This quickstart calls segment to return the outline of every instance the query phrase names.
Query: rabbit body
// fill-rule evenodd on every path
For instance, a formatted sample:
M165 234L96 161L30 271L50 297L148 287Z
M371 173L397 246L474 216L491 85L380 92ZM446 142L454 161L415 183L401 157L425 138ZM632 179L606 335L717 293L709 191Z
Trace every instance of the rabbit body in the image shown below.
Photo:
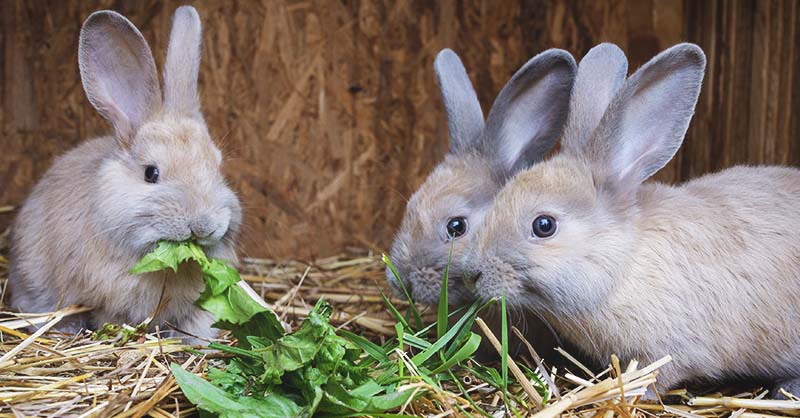
M57 158L21 208L13 228L12 259L9 282L12 307L27 312L50 311L69 304L81 304L94 308L90 315L73 321L61 329L72 332L81 327L98 327L105 322L137 324L156 313L153 324L167 323L198 337L212 337L215 333L211 316L193 305L204 286L199 267L189 263L181 266L178 273L168 271L137 275L128 273L138 260L161 240L180 241L195 238L209 256L236 262L234 241L241 219L241 206L220 172L221 154L212 141L199 109L196 86L199 58L200 20L193 8L183 7L176 12L165 71L165 92L163 102L149 49L137 29L123 17L113 12L97 12L88 18L81 35L80 69L90 101L115 127L115 135L90 140ZM127 49L113 48L120 39L133 46ZM114 65L126 60L129 65Z
M684 43L662 53L628 79L610 103L583 104L583 110L601 108L581 129L568 128L562 153L523 172L508 182L487 211L482 226L463 261L481 299L506 296L510 306L522 306L540 313L562 335L599 361L605 362L615 353L624 361L636 359L646 364L669 354L674 360L660 369L657 386L662 391L687 381L751 377L780 383L800 377L800 284L800 170L784 167L736 167L701 177L678 186L641 182L665 165L680 146L697 100L705 59L698 47ZM577 90L572 100L584 100ZM581 85L581 68L575 85Z
M738 167L707 175L676 187L655 183L643 184L633 205L620 212L615 202L587 194L579 200L561 190L587 186L593 181L586 169L578 176L580 163L551 161L547 167L535 168L514 180L521 186L535 190L547 206L504 209L502 217L521 212L549 211L559 213L559 207L570 207L570 215L562 215L560 235L573 242L563 246L539 246L516 262L527 263L526 282L513 285L480 277L478 287L485 297L497 297L502 288L509 299L541 313L559 334L602 363L615 353L625 360L639 359L644 365L671 354L673 361L661 369L658 379L659 389L671 388L682 382L706 379L717 380L742 377L782 381L800 375L800 329L794 326L800 318L800 285L800 230L791 226L800 223L800 170L782 167ZM515 274L514 262L507 260L493 262L498 274ZM499 253L510 243L499 240L488 253ZM547 186L541 184L543 176L552 179L565 176ZM544 169L561 165L560 172ZM487 222L496 222L491 213ZM517 233L503 228L505 234Z

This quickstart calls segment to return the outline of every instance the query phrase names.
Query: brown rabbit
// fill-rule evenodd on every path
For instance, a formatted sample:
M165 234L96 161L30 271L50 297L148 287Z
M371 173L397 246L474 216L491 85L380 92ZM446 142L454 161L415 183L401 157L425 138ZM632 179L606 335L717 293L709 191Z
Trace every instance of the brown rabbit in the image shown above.
M700 92L706 59L697 45L681 44L662 52L630 77L608 106L575 91L573 109L580 109L574 120L596 121L566 128L562 153L517 175L500 191L463 260L482 300L506 295L509 305L536 311L587 354L605 362L615 352L624 360L637 359L647 364L669 354L675 359L660 370L658 389L668 389L688 380L717 380L746 377L774 381L796 391L800 369L800 234L800 170L784 167L736 167L675 186L642 182L663 167L680 147ZM582 83L580 72L575 86Z
M220 170L221 154L211 139L201 113L197 88L201 35L200 19L194 8L186 6L175 11L165 67L163 98L152 53L140 32L126 18L112 11L99 11L88 17L81 30L79 50L80 72L89 101L114 127L114 135L90 140L58 158L36 186L21 209L13 229L12 262L9 283L13 307L28 312L48 311L67 304L83 304L94 308L90 317L73 322L72 328L97 326L105 322L138 323L155 311L161 299L169 300L154 323L170 322L183 331L202 337L214 336L211 316L192 305L203 288L202 275L192 266L183 267L178 274L163 272L134 276L128 273L135 263L159 241L196 239L211 256L235 261L234 241L241 219L239 200L226 184Z

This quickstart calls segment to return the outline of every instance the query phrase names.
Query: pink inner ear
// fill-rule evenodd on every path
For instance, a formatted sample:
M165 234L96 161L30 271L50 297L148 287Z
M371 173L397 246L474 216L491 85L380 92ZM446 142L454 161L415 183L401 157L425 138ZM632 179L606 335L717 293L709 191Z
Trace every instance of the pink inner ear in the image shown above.
M161 94L155 65L149 47L139 31L125 17L113 12L105 11L92 14L82 29L79 56L81 64L81 74L89 100L102 115L107 118L122 137L128 135L160 108Z
M678 127L682 126L682 120L686 118L685 101L681 96L686 82L677 70L667 76L656 77L640 87L624 107L624 112L614 147L611 169L615 171L618 179L641 183L669 162L682 143L685 130L678 132ZM692 117L690 112L688 118Z
M143 60L135 50L136 45L132 45L129 39L118 39L119 44L125 46L125 50L108 51L114 47L108 44L99 54L98 58L109 56L106 63L98 63L98 80L107 94L109 102L109 107L115 109L117 114L123 115L129 124L135 126L141 124L154 109L151 108L155 101L153 97L161 94L153 91L157 86L152 85L152 80L146 74L148 66L147 59Z

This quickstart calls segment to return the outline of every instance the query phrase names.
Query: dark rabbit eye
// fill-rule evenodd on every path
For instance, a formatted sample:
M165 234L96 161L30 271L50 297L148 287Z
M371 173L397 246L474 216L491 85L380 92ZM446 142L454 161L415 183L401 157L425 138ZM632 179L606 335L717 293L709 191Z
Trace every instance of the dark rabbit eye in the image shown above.
M149 183L156 183L158 180L159 175L159 171L157 167L153 165L149 165L145 167L144 177L145 181Z
M467 230L467 225L465 217L454 217L449 219L446 226L447 233L450 238L456 238L462 236Z
M541 238L546 238L551 236L555 233L556 229L556 220L552 216L546 215L540 215L533 221L532 228L532 233L534 237Z

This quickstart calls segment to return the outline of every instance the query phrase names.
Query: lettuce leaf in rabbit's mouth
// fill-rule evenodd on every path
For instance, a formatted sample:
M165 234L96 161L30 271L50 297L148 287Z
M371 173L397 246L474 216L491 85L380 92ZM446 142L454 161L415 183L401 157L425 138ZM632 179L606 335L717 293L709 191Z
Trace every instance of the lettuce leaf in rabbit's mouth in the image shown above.
M196 261L201 268L205 286L196 303L201 308L211 313L218 322L216 327L236 332L238 327L254 320L257 315L264 326L263 332L268 332L274 339L283 334L283 329L276 315L253 299L247 293L238 283L241 279L236 269L224 260L208 258L198 244L192 241L178 242L161 241L153 250L145 255L131 270L131 274L140 274L170 269L176 273L180 264L189 261Z
M208 258L198 244L193 242L161 242L135 265L130 273L139 274L170 269L176 272L183 262L194 261L200 265L206 287L195 304L211 313L217 321L215 327L230 331L237 340L236 346L213 343L208 347L232 354L223 368L209 367L206 380L181 368L178 364L171 364L173 375L187 398L201 410L223 417L259 417L312 416L318 413L341 415L369 415L397 408L407 402L416 392L412 390L397 391L397 383L374 377L375 366L364 353L363 347L339 335L329 322L333 307L321 298L298 329L287 334L275 313L251 297L240 284L241 276L227 261Z

